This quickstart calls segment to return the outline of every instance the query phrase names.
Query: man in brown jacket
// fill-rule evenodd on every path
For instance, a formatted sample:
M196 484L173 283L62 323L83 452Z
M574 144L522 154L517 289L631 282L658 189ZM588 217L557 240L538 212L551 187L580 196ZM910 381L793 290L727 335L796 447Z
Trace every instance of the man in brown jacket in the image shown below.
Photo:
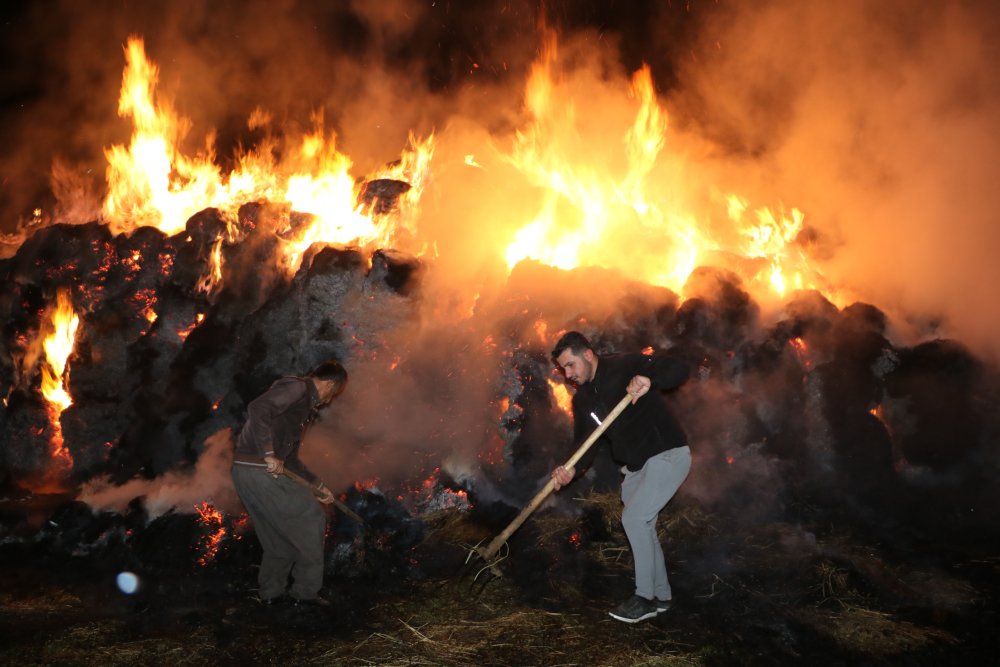
M332 360L323 363L306 377L283 377L274 382L268 390L249 404L247 419L237 439L232 475L235 487L249 515L264 552L258 576L260 601L269 605L289 595L298 604L326 604L318 595L322 585L325 526L325 515L317 501L328 504L334 501L333 493L299 460L298 452L302 436L321 408L342 392L347 380L347 373L339 362ZM286 469L313 484L313 491L282 474Z

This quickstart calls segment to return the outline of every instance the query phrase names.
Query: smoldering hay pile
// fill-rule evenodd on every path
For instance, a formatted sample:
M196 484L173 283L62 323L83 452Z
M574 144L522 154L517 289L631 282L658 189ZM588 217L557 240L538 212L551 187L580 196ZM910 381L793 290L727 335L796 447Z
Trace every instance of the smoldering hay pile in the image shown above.
M439 190L426 199L419 238L354 245L322 240L303 251L292 273L283 257L287 243L317 215L261 195L232 210L195 209L170 232L125 216L112 227L91 217L36 229L0 262L2 315L0 483L9 495L58 490L141 523L171 511L192 514L206 501L230 514L239 510L226 476L229 440L248 403L279 375L304 372L327 357L340 357L352 375L348 391L325 413L304 449L307 463L336 490L377 486L395 500L428 481L466 491L474 508L519 506L570 448L564 388L547 355L563 330L582 329L603 352L645 349L681 355L695 370L691 383L670 397L692 438L697 466L683 493L760 518L782 513L799 500L846 503L865 516L942 529L975 530L997 507L997 372L959 337L897 335L913 323L900 321L898 302L883 310L875 299L837 299L821 289L787 289L778 297L761 292L758 275L777 255L740 255L721 233L688 267L681 242L722 223L719 218L678 215L724 198L689 183L725 174L758 193L767 178L799 185L796 195L837 182L840 164L816 158L823 170L806 188L800 181L816 171L792 169L810 142L807 121L781 116L789 144L735 148L746 136L725 141L727 104L716 104L701 130L719 143L666 130L649 69L637 68L629 83L590 33L554 45L545 30L519 113L482 121L457 113L439 137L442 159L433 168ZM844 208L826 206L824 228L804 226L792 210L787 256L834 253L830 218L862 228L881 203L843 196ZM62 379L73 402L57 411L38 389L47 356L42 340L55 330L59 300L69 303L78 323ZM407 216L411 183L372 175L350 203L375 216ZM879 250L889 255L906 248L901 237L885 232ZM587 483L602 486L615 481L613 467L595 468ZM486 126L515 129L482 152ZM740 65L724 58L698 80L703 83ZM818 106L830 91L803 85L806 101ZM885 262L869 261L863 276L875 284ZM575 268L560 267L566 246L579 251ZM589 115L580 100L605 103L607 113ZM772 7L755 26L788 20ZM753 169L734 167L756 153L765 155ZM516 241L539 241L538 248L507 250ZM729 211L749 211L747 200L733 198ZM565 219L545 230L545 217L567 214ZM509 90L489 89L487 99L503 99ZM868 171L853 172L866 194ZM519 230L501 225L505 219L525 222ZM705 101L678 93L677 104ZM855 20L840 16L844 32ZM596 206L591 195L610 195Z
M184 232L170 238L153 228L113 237L102 224L53 226L39 231L3 264L5 337L2 433L5 494L55 481L97 509L124 511L139 496L151 518L169 510L192 513L204 502L237 512L228 479L229 429L238 428L246 404L282 373L302 373L329 356L342 359L351 373L350 389L330 408L304 449L307 462L338 490L372 478L392 497L437 473L485 507L497 502L516 508L532 494L538 481L570 452L568 416L558 403L561 384L547 355L557 333L574 327L592 336L600 352L648 348L681 356L695 371L685 388L667 397L689 428L697 466L684 491L709 505L739 506L754 517L781 513L789 498L837 499L865 512L912 520L931 505L942 526L978 526L995 507L997 373L955 340L936 339L905 348L886 339L886 316L871 304L856 303L840 310L814 291L790 297L778 322L765 326L757 306L734 273L703 266L690 277L687 298L600 269L564 271L525 261L514 270L501 291L480 303L460 328L423 321L421 281L431 266L416 258L381 249L367 256L357 249L314 245L293 277L270 271L262 260L274 238L267 205L241 209L246 237L222 250L226 259L221 290L208 296L196 288L219 219L210 209L191 218ZM43 330L49 300L63 288L82 309L69 383L74 400L58 419L66 459L56 457L49 408L34 387L27 333ZM579 294L616 293L614 306L582 307ZM596 467L589 483L605 486L614 481L614 469ZM152 323L142 312L152 303L157 313Z

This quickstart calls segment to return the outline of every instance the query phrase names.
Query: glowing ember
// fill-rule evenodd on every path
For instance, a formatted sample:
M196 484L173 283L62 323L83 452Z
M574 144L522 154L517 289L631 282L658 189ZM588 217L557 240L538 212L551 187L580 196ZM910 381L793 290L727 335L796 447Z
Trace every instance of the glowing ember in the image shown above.
M568 543L572 546L575 551L580 551L583 546L582 535L578 532L572 532L567 539Z
M155 289L140 289L130 299L138 310L141 317L149 324L153 324L156 320L158 316L155 310L158 300Z
M795 351L800 362L806 370L812 370L814 363L813 359L811 358L809 349L805 341L801 337L796 337L789 340L789 344Z
M430 512L446 510L454 510L465 511L471 507L467 493L463 490L455 491L444 486L440 482L440 467L435 467L430 476L425 479L415 488L410 489L410 501L423 512ZM397 501L406 502L407 498L403 496L398 496Z
M377 478L371 478L373 479L355 481L354 485L355 489L360 492L368 490L377 487L379 479Z
M182 340L185 340L194 329L203 322L205 315L199 312L196 316L196 320L192 324L187 327L178 330L177 333L178 337Z
M200 547L202 554L198 559L198 563L203 567L214 561L217 556L222 540L226 537L227 530L224 524L224 518L222 513L208 502L204 502L194 506L200 520L206 531L200 542Z

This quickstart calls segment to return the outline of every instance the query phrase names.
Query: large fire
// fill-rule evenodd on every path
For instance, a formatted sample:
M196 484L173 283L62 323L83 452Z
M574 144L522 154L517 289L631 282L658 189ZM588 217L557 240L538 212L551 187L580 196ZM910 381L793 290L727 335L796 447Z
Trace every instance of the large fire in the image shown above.
M457 228L437 227L429 211L440 197L425 197L434 169L452 166L495 180L494 189L512 192L510 209L489 211L460 224L490 226L489 233L474 236L482 246L469 257L511 270L526 259L558 268L601 267L651 285L666 287L682 297L693 270L709 264L736 272L757 301L775 303L793 289L819 288L836 301L798 241L806 216L797 208L771 210L715 185L701 187L686 173L686 154L672 146L666 110L660 105L648 66L633 73L628 90L592 109L586 96L593 86L609 86L560 62L556 35L548 33L542 53L532 69L524 91L525 119L506 144L464 145L437 159L438 138L411 136L398 161L358 177L352 159L338 149L336 135L325 128L321 113L314 116L312 130L298 136L273 127L269 113L258 107L246 124L264 137L235 157L228 174L216 163L211 132L200 151L189 155L183 148L191 123L157 95L158 67L148 59L141 38L128 39L118 112L135 126L129 144L108 147L107 190L101 218L115 233L131 233L137 226L152 226L171 236L182 233L189 218L208 208L217 209L228 228L212 236L198 290L211 299L226 282L224 246L241 243L240 206L266 201L277 212L271 236L280 255L269 260L292 275L313 243L355 245L366 251L389 247L437 261ZM72 401L61 381L78 318L74 317L58 327L45 377L47 398L62 409ZM160 325L156 290L143 287L126 298L145 322L144 335ZM460 297L433 305L438 314L451 302L459 318L473 316L482 285L456 282ZM543 315L533 328L544 347L559 333ZM564 384L550 384L559 409L569 413L570 396ZM138 250L120 260L125 269L137 275L146 259ZM177 337L183 341L205 317L173 327ZM381 206L378 198L392 193L393 205ZM703 200L710 199L719 211L710 215ZM382 189L365 190L372 182L387 186ZM173 257L159 261L167 272ZM352 333L358 347L365 342Z
M158 68L147 59L142 39L133 36L125 47L126 64L119 103L119 114L132 119L134 132L129 146L115 145L106 150L108 189L102 217L117 231L127 231L137 226L155 226L168 235L180 232L191 215L210 207L218 208L232 223L240 204L261 199L289 206L291 210L312 216L310 224L281 235L287 243L284 257L278 259L294 272L304 251L314 242L390 246L398 233L411 229L433 151L433 136L423 139L411 137L411 145L399 162L374 177L403 180L411 186L402 198L408 202L407 216L387 224L376 209L359 202L359 187L351 173L352 159L337 150L335 136L325 131L321 115L314 119L315 129L291 147L280 147L270 139L254 150L239 157L239 167L224 175L214 161L213 137L209 137L203 151L190 157L179 148L191 125L168 104L156 99ZM209 292L221 279L219 251L220 237L213 253L211 273L204 278L201 288ZM248 120L251 127L267 126L270 118L260 110Z
M621 270L631 277L681 293L692 270L703 263L728 263L759 295L783 296L792 289L822 288L837 300L795 241L806 218L799 209L754 207L740 194L718 195L719 219L699 219L685 203L683 167L663 164L669 152L667 112L659 105L648 66L634 72L626 100L615 108L592 112L581 105L582 84L560 72L556 36L549 32L542 54L528 77L524 98L529 120L499 157L540 195L538 208L524 218L508 215L492 223L505 225L507 245L493 249L510 269L526 258L563 269L590 265ZM132 119L135 129L129 145L108 148L108 191L102 216L115 230L126 231L140 225L154 225L169 235L181 231L189 217L210 206L219 209L232 222L241 203L266 200L306 216L310 222L277 230L284 244L284 256L276 260L294 272L307 248L316 242L382 247L396 246L419 254L438 243L420 230L420 201L430 177L436 139L412 137L400 160L368 178L398 180L411 186L401 196L403 205L391 216L362 201L351 158L337 150L335 135L326 131L321 115L314 117L314 130L285 147L272 137L238 157L238 167L225 174L215 163L211 135L200 153L186 156L180 148L191 123L155 96L159 69L147 59L142 39L133 36L128 43L118 113ZM222 280L219 236L200 289L210 293ZM259 108L247 122L251 128L269 128L271 117ZM469 153L463 163L485 170ZM238 241L231 225L229 242Z

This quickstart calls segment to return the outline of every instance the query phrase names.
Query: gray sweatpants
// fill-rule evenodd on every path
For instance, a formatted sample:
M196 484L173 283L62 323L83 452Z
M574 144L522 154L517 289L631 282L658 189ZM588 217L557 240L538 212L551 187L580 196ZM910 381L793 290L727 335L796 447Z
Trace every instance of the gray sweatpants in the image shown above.
M250 516L256 534L263 548L263 554L258 577L260 599L272 599L288 591L293 598L306 600L316 598L322 585L324 545L326 523L324 511L310 491L287 477L280 476L276 479L262 467L234 464L232 468L232 477L237 491ZM294 578L290 590L288 584L289 574Z
M648 599L655 597L662 600L669 600L672 596L667 574L662 548L657 536L656 524L659 513L673 496L688 475L691 465L691 454L688 446L668 450L650 458L640 470L632 472L623 467L624 476L621 495L624 504L622 523L633 553L636 585L636 594Z

